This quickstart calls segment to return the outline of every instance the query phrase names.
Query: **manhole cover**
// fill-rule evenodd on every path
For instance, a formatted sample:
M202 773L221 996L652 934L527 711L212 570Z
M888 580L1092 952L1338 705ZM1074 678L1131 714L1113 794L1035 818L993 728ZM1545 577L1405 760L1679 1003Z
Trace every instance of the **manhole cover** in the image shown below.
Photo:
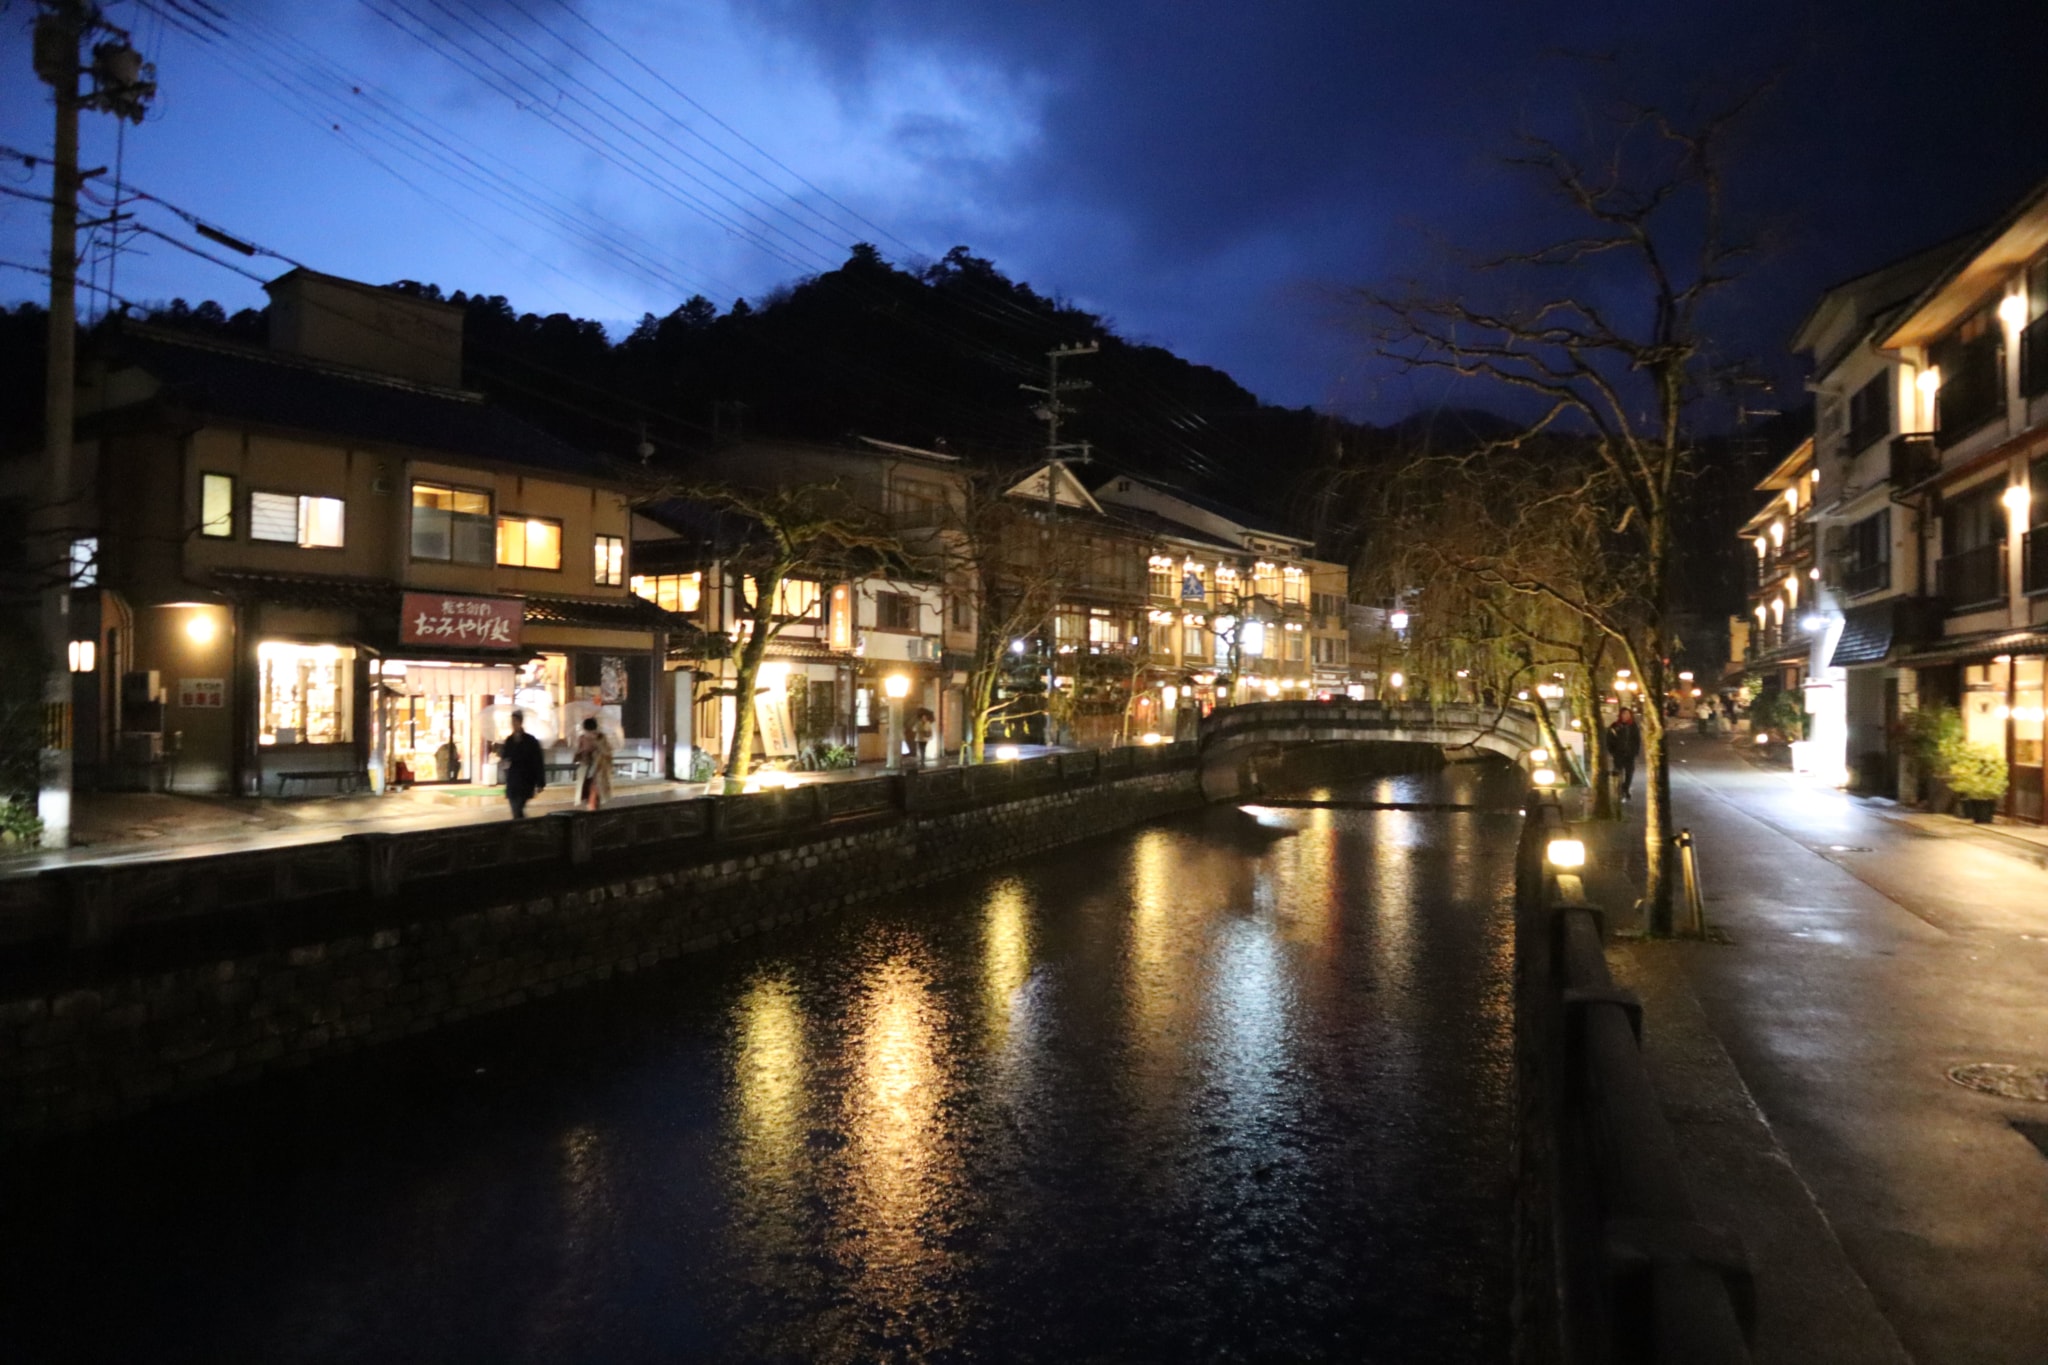
M1951 1068L1947 1074L1951 1080L1967 1088L2006 1098L2048 1103L2048 1068L1988 1063L1972 1063Z

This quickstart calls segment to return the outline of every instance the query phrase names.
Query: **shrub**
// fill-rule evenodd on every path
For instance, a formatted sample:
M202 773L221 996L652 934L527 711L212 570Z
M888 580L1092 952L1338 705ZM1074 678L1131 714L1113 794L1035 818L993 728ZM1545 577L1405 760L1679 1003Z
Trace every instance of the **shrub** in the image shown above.
M40 844L44 823L37 814L34 798L25 800L17 798L0 805L0 843L11 843L34 848Z
M1908 751L1921 769L1938 774L1941 770L1944 748L1962 741L1963 723L1958 711L1951 707L1924 706L1905 713L1901 720Z
M1965 800L1993 800L2003 795L2008 783L2008 767L2003 755L1990 745L1962 740L1959 735L1942 747L1940 768L1944 782L1958 798Z

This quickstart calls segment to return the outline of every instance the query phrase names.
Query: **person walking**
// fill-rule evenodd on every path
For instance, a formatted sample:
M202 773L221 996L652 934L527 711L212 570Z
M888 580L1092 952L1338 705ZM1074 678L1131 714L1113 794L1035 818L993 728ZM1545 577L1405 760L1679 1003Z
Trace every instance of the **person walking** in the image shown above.
M1642 736L1633 712L1629 707L1622 707L1607 732L1609 754L1617 775L1620 799L1625 802L1630 799L1635 768L1641 753Z
M545 784L545 763L542 749L537 739L525 730L523 713L515 709L510 716L510 733L498 748L506 796L514 819L523 818L527 803Z
M926 760L928 747L934 732L935 716L929 708L919 707L906 735L907 752L906 758L907 766L914 768L923 766Z
M573 754L579 779L578 799L588 810L596 811L611 796L613 747L594 717L584 719Z

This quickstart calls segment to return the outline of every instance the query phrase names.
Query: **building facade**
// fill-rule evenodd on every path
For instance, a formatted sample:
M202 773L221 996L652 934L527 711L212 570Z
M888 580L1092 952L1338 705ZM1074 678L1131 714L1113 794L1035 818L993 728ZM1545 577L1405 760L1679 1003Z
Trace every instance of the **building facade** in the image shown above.
M259 795L414 782L494 782L494 750L517 707L557 763L566 764L568 739L587 717L609 732L627 769L664 772L672 715L668 652L701 642L689 624L631 595L628 492L604 464L460 390L460 309L297 269L271 284L270 347L246 347L134 325L119 327L83 371L80 411L88 525L74 556L75 747L89 782Z

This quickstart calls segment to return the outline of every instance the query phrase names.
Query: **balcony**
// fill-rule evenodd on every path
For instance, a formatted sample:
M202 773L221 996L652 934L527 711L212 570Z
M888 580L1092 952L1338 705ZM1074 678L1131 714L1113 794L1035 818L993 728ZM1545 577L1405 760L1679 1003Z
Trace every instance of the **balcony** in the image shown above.
M1939 457L1933 433L1910 433L1894 436L1890 446L1890 481L1896 491L1915 487L1933 478L1939 470Z
M2048 391L2048 312L2035 319L2022 331L2020 338L2020 384L2022 396L2032 399Z
M1849 597L1861 596L1889 587L1891 580L1891 564L1887 561L1878 561L1873 563L1852 565L1843 572L1841 580L1842 591Z
M2024 533L2022 540L2022 590L2030 594L2048 591L2048 525L2036 527Z
M2003 413L2005 405L2001 337L1996 330L1956 350L1951 370L1936 392L1937 441L1946 450Z
M1936 565L1937 593L1950 615L2004 603L2006 596L2005 543L1995 542L1941 558Z

